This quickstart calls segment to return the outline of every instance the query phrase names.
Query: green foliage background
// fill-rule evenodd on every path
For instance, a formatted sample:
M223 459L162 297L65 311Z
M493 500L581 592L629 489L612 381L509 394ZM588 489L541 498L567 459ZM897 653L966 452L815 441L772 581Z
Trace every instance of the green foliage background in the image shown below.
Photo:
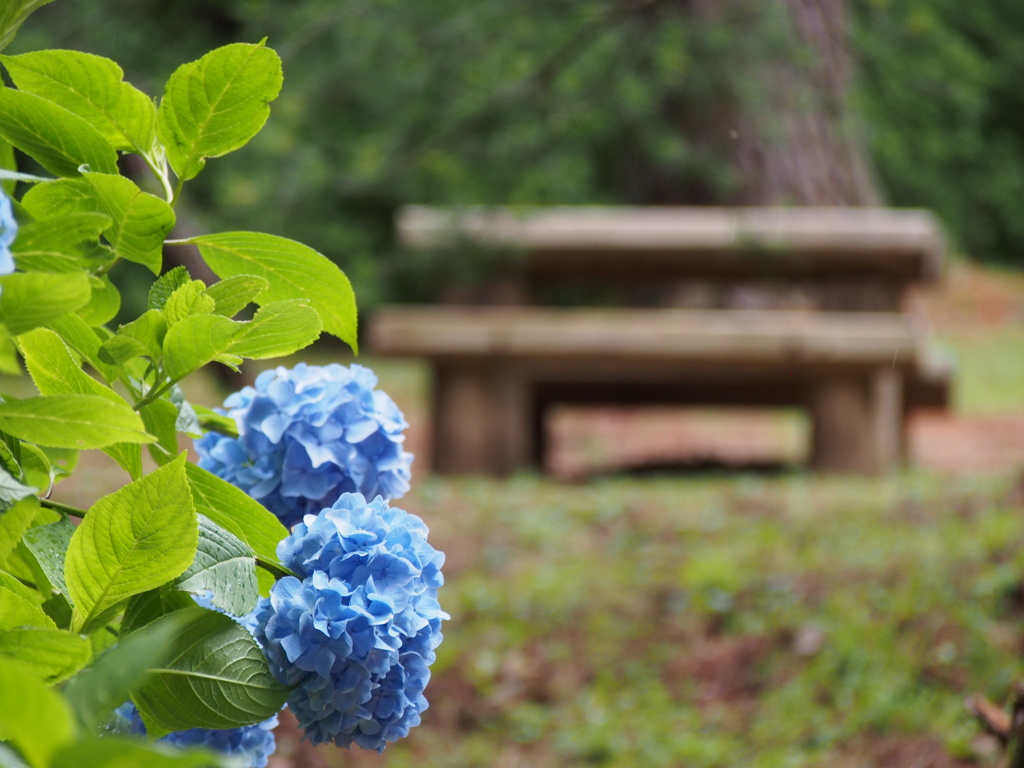
M716 23L696 23L686 3L657 0L626 2L607 0L441 0L423 4L389 0L311 0L284 4L261 0L185 0L171 4L96 0L70 8L59 4L41 9L11 50L68 45L116 58L143 88L160 83L177 62L229 41L268 39L283 57L288 84L269 124L244 157L225 159L196 183L189 215L203 227L257 228L300 239L339 261L358 286L364 308L385 299L430 298L456 269L409 258L394 248L391 219L402 203L728 203L735 180L720 147L708 140L706 127L727 104L758 98L744 74L775 56L799 55L769 4L739 4ZM1014 214L1024 183L1023 51L1015 42L1024 31L1024 7L1014 0L961 3L954 0L854 0L851 27L861 69L856 95L886 197L893 205L935 207L964 251L980 259L1017 262L1024 242L1024 220Z

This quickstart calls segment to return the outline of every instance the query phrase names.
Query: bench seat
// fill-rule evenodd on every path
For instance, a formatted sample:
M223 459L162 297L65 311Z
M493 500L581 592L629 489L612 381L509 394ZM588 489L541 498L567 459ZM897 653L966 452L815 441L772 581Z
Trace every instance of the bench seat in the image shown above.
M896 313L780 312L660 309L559 309L532 307L390 307L379 310L369 323L368 346L375 355L427 357L435 367L434 415L434 468L442 472L503 474L542 461L544 446L543 417L552 404L608 403L755 404L805 407L812 416L812 465L819 470L877 472L895 463L905 450L905 413L912 407L945 405L949 389L949 369L930 355L924 329L910 316Z

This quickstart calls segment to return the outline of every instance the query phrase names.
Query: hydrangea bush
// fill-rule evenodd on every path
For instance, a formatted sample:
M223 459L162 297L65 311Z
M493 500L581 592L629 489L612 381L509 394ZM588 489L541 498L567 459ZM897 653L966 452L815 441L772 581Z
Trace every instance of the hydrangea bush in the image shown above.
M379 750L417 724L444 614L437 602L443 557L428 544L422 520L388 503L409 489L411 455L402 449L405 419L366 367L299 366L268 371L216 410L188 402L179 383L202 367L292 355L327 333L356 348L356 304L348 279L331 260L296 241L257 232L220 232L173 240L176 204L208 160L239 149L261 130L283 81L279 57L263 44L240 43L217 49L173 72L157 100L131 86L111 60L67 49L0 56L8 87L0 87L0 374L28 374L37 392L29 396L0 395L0 765L35 768L103 768L110 765L263 766L273 749L273 725L287 701L310 740ZM98 451L124 472L124 486L83 506L70 505L58 484L75 471L81 451ZM153 274L144 312L119 323L121 296L109 275L125 261L142 265ZM0 11L0 53L32 10L51 0L9 0ZM219 278L210 285L192 278L185 266L165 267L164 249L188 247ZM137 155L151 174L143 180L120 174L122 154ZM189 462L180 437L196 438L201 464Z

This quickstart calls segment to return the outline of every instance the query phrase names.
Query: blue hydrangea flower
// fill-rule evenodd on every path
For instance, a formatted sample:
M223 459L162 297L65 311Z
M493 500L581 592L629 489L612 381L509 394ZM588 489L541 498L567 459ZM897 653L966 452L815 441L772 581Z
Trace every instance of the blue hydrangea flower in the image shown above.
M312 744L327 742L382 751L386 743L405 736L428 705L423 694L437 645L442 641L441 620L449 618L436 601L444 556L427 542L427 528L419 517L389 506L380 496L369 502L359 493L347 493L317 515L307 515L278 546L278 556L298 577L281 578L256 608L256 636L269 660L271 669L278 681L295 688L287 701Z
M377 377L364 366L311 366L301 363L291 370L281 367L261 373L254 384L226 398L225 412L235 420L240 435L236 438L210 432L194 443L200 458L199 465L240 488L275 513L289 527L308 514L315 514L346 492L358 492L370 497L399 498L409 489L411 454L402 449L407 421L389 395L376 389Z
M276 750L276 742L273 730L279 723L276 715L259 724L223 730L212 730L197 728L171 733L159 739L157 743L164 743L179 748L201 747L227 755L247 760L247 768L265 768L269 756ZM109 725L109 731L122 735L145 736L146 730L137 709L133 703L129 702L118 707Z
M14 241L18 231L18 226L13 214L13 207L10 199L0 188L0 275L9 274L14 271L15 267L12 254L10 248Z

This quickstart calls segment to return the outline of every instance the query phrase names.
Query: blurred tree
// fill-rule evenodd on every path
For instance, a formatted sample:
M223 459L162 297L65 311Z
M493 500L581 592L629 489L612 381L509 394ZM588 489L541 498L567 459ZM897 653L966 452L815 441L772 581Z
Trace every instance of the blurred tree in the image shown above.
M385 298L426 298L466 265L428 264L396 251L392 241L392 216L402 203L464 204L633 203L716 203L871 204L881 199L860 137L866 127L882 186L892 203L938 207L967 247L985 255L1024 244L1024 221L1012 217L1024 152L1020 98L1013 90L1022 56L1012 42L1024 13L1017 0L991 0L1006 16L954 0L492 0L305 0L288 4L259 0L181 0L175 4L103 0L78 5L59 0L39 12L15 42L15 49L68 44L122 61L130 79L144 85L162 82L170 70L218 43L266 38L284 58L286 85L267 128L243 157L228 156L206 166L183 213L204 226L268 229L302 239L338 261L359 284L364 306ZM855 78L854 51L865 76ZM997 54L980 53L994 39Z

